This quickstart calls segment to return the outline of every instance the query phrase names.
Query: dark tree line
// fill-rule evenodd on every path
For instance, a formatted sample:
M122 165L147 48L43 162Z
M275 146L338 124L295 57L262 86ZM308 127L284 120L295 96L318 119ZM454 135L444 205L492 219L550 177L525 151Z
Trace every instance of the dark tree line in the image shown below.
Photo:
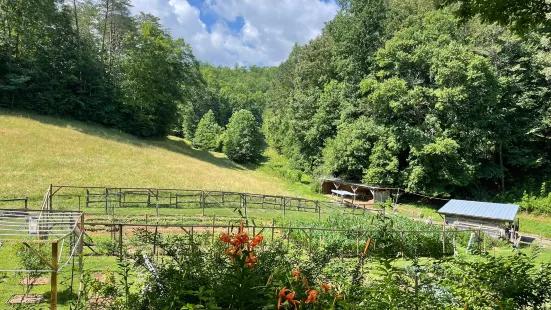
M21 1L1 0L0 5L1 20L0 41L0 106L28 110L44 114L63 116L110 126L141 136L164 136L176 125L178 105L189 96L190 89L200 81L199 65L192 54L190 46L181 39L173 39L154 16L148 15L130 16L129 0L108 0L88 1L31 0Z

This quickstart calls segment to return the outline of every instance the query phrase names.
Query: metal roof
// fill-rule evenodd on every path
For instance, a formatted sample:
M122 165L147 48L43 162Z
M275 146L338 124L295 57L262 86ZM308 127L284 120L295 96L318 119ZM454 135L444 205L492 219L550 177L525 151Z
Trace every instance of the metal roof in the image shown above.
M519 209L519 205L510 204L492 203L475 201L457 200L452 199L441 208L438 213L444 214L465 216L486 219L506 221L514 221L514 220Z
M373 190L382 190L380 191L387 190L396 190L400 188L385 187L368 185L364 184L351 182L344 180L336 178L328 177L325 178L321 178L320 180L324 182L330 182L351 186L355 186L363 188L367 188Z

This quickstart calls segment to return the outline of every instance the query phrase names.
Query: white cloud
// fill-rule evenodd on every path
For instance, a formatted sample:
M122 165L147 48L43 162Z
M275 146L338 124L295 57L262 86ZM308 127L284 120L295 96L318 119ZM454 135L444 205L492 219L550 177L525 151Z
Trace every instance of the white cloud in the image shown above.
M197 58L218 65L232 65L236 63L247 65L277 65L287 57L296 41L302 45L320 34L325 22L333 18L338 8L334 1L324 2L316 0L208 0L199 8L193 6L186 0L133 0L134 12L144 11L159 16L165 27L170 28L173 36L182 37L191 45ZM200 20L201 12L215 16L215 22L209 28ZM229 28L228 23L234 22L239 16L244 22L243 28L236 32Z

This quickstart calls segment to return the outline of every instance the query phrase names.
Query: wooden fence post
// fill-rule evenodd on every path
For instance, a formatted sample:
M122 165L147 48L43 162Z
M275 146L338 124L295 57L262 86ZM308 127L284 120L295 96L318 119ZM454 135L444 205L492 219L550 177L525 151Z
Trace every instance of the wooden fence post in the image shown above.
M51 309L56 310L57 308L57 290L58 292L57 283L58 285L57 280L58 258L58 242L56 241L52 243L51 251L52 255L52 270L53 268L51 275L51 294L50 299Z
M156 215L158 218L159 214L159 207L158 200L159 192L157 188L156 193Z
M244 207L245 216L248 221L247 201L246 196L245 194L242 194L242 203Z
M108 189L106 186L105 191L105 214L108 215L109 215L108 210Z
M52 210L53 207L52 202L52 195L53 197L52 188L52 184L50 184L49 187L48 202L48 206L49 210Z
M283 198L283 215L284 219L286 215L286 200L287 199Z
M89 206L89 191L90 190L86 189L86 193L85 206L87 209Z
M175 197L175 208L178 209L178 195L176 192Z
M119 224L119 261L122 261L123 259L124 254L123 253L123 225L121 224Z
M214 245L215 226L214 228L216 220L216 216L214 213L213 218L212 226L213 224L212 231L212 242Z
M308 233L308 241L309 253L312 253L312 242L311 240L312 230L313 229L309 228Z
M445 255L445 249L446 251L445 242L445 232L446 224L444 220L443 224L442 229L443 227L442 234L442 241L443 251L443 255Z
M402 254L402 258L406 257L405 256L404 238L404 232L402 231L400 231L400 239Z
M273 218L272 223L272 227L271 240L273 243L274 239L274 230L275 222L275 218Z
M318 221L322 220L321 219L321 206L319 205L319 201L316 200L315 203L316 208L318 212Z
M200 203L202 210L202 216L205 216L205 202L204 191L201 191L200 202Z

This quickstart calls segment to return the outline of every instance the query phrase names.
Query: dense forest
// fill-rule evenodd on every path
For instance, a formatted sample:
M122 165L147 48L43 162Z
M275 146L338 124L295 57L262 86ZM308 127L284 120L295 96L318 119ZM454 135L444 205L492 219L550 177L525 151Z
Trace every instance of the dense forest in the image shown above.
M277 67L216 67L198 61L184 38L173 38L154 15L143 14L132 16L130 0L30 0L20 1L0 0L0 107L24 110L93 122L145 137L155 137L175 134L189 139L195 147L223 151L234 161L249 162L259 158L264 142L288 159L290 167L316 177L332 176L375 185L394 186L429 195L465 197L495 196L509 190L517 199L525 188L547 197L551 172L551 58L550 33L545 16L538 23L537 14L518 14L493 5L494 10L486 10L480 0L339 0L340 11L323 29L321 35L304 45L296 45L286 60Z

